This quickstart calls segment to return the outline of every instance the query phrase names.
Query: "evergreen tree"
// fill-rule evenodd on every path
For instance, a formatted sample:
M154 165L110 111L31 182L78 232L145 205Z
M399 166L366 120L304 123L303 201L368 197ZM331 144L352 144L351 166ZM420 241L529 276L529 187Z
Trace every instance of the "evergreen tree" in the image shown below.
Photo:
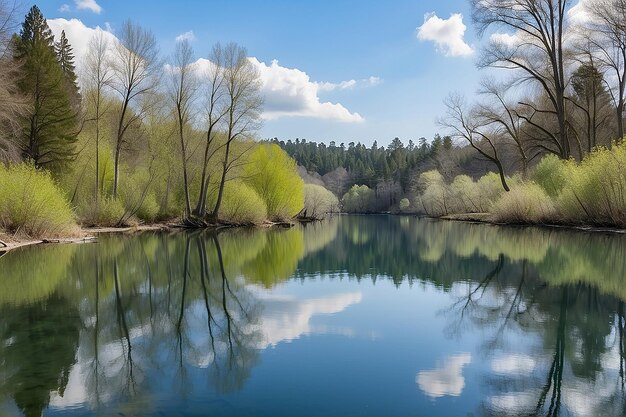
M75 67L73 50L66 37L64 29L61 33L59 42L55 42L55 51L65 79L65 86L71 97L72 104L77 110L80 105L80 99L79 88L77 82L77 77L75 71Z
M68 91L65 75L55 52L53 35L38 7L34 5L27 14L19 36L14 36L13 41L15 45L15 59L21 63L23 71L17 85L21 91L30 101L30 108L23 120L24 128L20 144L24 158L31 160L37 168L61 169L74 157L78 120L77 113L71 103L71 91Z

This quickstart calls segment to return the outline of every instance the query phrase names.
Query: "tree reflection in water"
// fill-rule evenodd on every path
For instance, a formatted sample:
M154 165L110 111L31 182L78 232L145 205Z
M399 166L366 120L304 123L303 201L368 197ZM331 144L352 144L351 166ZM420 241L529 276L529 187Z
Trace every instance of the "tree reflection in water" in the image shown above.
M597 392L585 405L593 414L625 415L625 363L626 239L622 237L532 228L523 229L393 217L345 217L287 230L233 230L217 235L205 232L147 233L137 236L103 236L97 244L40 248L8 254L0 259L0 395L10 398L25 415L40 415L47 406L88 403L91 408L127 414L148 413L156 406L152 392L166 389L185 399L199 390L223 394L241 390L270 340L264 333L261 292L289 279L306 280L323 276L373 280L388 279L397 285L427 283L453 297L449 307L439 313L447 320L446 334L452 338L475 332L485 333L478 352L492 367L479 381L487 392L479 413L487 415L565 415L582 393ZM511 334L524 335L525 347L511 346ZM67 386L79 386L83 395L69 396ZM463 386L477 381L464 380L460 389L450 391L460 396ZM345 305L362 298L354 296Z

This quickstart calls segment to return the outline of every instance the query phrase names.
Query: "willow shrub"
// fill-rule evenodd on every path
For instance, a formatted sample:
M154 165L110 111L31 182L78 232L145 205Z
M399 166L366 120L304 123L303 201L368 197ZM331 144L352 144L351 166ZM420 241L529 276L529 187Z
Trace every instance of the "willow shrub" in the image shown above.
M88 204L82 206L79 212L79 216L83 224L91 226L98 225L96 226L111 227L116 226L123 217L125 213L124 205L122 204L121 200L110 197L101 197L96 207L95 200L90 200Z
M493 220L506 223L537 223L550 222L557 218L557 211L551 199L541 186L531 182L517 185L508 192L503 194L497 202L491 207L491 213Z
M304 215L313 218L323 218L328 213L338 210L339 202L337 197L323 186L314 184L304 184Z
M7 167L0 164L0 228L8 231L21 233L34 237L55 237L71 235L77 233L77 228L72 210L62 191L57 185L48 172L38 171L31 165L23 164L11 165Z
M615 145L612 149L600 148L595 150L580 163L568 162L562 163L564 185L557 199L558 206L567 221L620 226L626 226L626 144Z
M258 224L264 221L267 217L267 209L265 203L255 190L244 183L240 181L232 180L225 183L224 195L220 211L220 218L226 221L239 224Z
M276 144L263 144L256 147L249 156L244 172L246 184L256 191L266 204L267 210L267 215L270 220L288 220L297 215L304 208L304 183L297 170L296 162L291 158ZM223 216L220 208L220 217Z
M341 201L344 211L350 213L365 213L372 212L374 208L375 198L375 192L366 185L353 185L342 197Z

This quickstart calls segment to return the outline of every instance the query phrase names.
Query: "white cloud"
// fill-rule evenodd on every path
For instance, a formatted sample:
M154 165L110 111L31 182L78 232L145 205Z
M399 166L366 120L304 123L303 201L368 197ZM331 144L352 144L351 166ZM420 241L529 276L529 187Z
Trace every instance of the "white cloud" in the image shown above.
M346 90L353 89L357 87L366 87L379 85L382 81L382 79L374 76L367 77L369 78L358 80L353 80L355 79L340 82L338 83L324 82L320 82L316 83L319 87L319 91L328 92L338 90Z
M78 10L89 10L97 14L100 14L102 10L101 6L97 4L96 0L74 0L75 3Z
M516 375L530 375L535 369L537 363L535 359L527 355L510 355L496 358L491 361L491 367L494 372L499 374Z
M468 353L462 353L450 357L444 360L443 365L431 370L419 372L416 377L416 382L421 390L430 397L435 398L441 397L446 395L451 396L459 396L463 391L465 384L465 380L462 374L463 367L471 363L471 355Z
M268 120L286 117L298 116L332 120L351 123L364 121L363 117L356 113L351 112L339 103L321 102L318 94L321 90L320 83L312 82L306 72L295 68L287 68L279 65L278 60L273 60L269 66L253 57L249 59L258 69L262 84L262 92L265 98L265 111L263 117Z
M182 33L175 38L176 42L181 42L184 40L190 41L190 42L195 40L196 38L192 30Z
M92 38L98 31L103 31L110 45L112 45L117 42L117 38L108 30L103 29L99 27L93 28L88 27L82 23L79 19L70 19L58 18L48 20L48 24L52 32L57 40L64 29L67 38L74 51L76 68L79 79L83 69L83 60L87 53L89 43Z
M363 117L355 112L351 112L341 104L320 101L319 92L324 91L320 83L312 82L306 72L293 68L288 68L280 66L277 61L273 61L269 66L253 57L249 61L258 69L262 84L261 92L265 99L263 118L267 120L272 120L284 117L307 117L353 123L364 121ZM82 62L87 53L88 44L93 35L98 31L104 31L111 45L119 42L114 34L98 27L94 28L87 27L78 19L68 19L59 18L47 20L49 25L56 39L64 29L68 39L73 48L76 59L77 72L80 76L83 67ZM358 85L376 85L382 81L376 77L371 77L366 80L354 81ZM200 59L195 63L201 71L208 67L208 60Z
M591 5L597 0L579 0L578 3L571 7L567 14L568 17L571 23L578 24L583 24L592 20L591 11Z
M58 10L59 12L64 13L69 12L70 10L70 6L67 4L62 4Z
M453 57L464 57L471 56L474 52L474 48L466 43L464 39L465 32L467 28L463 21L463 16L459 13L454 13L447 19L441 19L434 13L429 13L424 16L424 24L418 28L417 38L422 41L431 41L437 46L438 50L446 56Z

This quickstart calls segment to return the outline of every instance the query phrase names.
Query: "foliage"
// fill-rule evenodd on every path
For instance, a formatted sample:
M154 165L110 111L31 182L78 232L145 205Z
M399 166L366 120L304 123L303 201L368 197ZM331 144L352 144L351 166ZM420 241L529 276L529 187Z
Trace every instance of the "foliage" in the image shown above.
M492 217L495 221L509 223L540 223L548 221L553 221L556 217L556 210L553 203L550 198L542 188L535 183L529 182L514 187L502 196L491 209Z
M336 196L331 192L321 185L309 184L304 184L304 210L303 215L306 217L321 219L328 213L334 212L338 210L339 202Z
M263 222L267 217L267 209L265 203L255 190L243 182L238 180L234 180L226 182L224 193L224 199L221 206L220 213L220 219L229 222L240 224L258 224Z
M256 191L266 204L268 217L272 220L287 220L298 214L304 206L304 184L297 171L295 161L288 156L277 144L263 144L256 147L249 156L244 175L249 186Z
M71 103L70 93L66 88L66 78L54 48L54 39L45 19L36 5L30 9L23 24L20 36L14 36L15 50L15 59L22 63L18 85L22 93L31 99L30 108L23 120L23 132L21 136L22 151L25 156L33 161L37 168L62 169L71 161L74 155L78 124L77 113Z
M73 213L61 190L53 180L49 173L36 170L33 166L25 164L10 165L6 167L0 164L0 228L13 232L18 232L34 237L53 237L75 233L76 226Z
M353 185L350 189L342 198L341 200L344 211L350 213L363 213L372 212L375 196L375 192L365 185Z
M532 174L533 181L541 186L550 197L555 198L562 190L566 183L565 162L555 155L551 154L544 157L535 168Z
M399 209L402 211L406 211L408 210L410 206L410 202L408 198L403 198L402 200L401 198L399 205Z

